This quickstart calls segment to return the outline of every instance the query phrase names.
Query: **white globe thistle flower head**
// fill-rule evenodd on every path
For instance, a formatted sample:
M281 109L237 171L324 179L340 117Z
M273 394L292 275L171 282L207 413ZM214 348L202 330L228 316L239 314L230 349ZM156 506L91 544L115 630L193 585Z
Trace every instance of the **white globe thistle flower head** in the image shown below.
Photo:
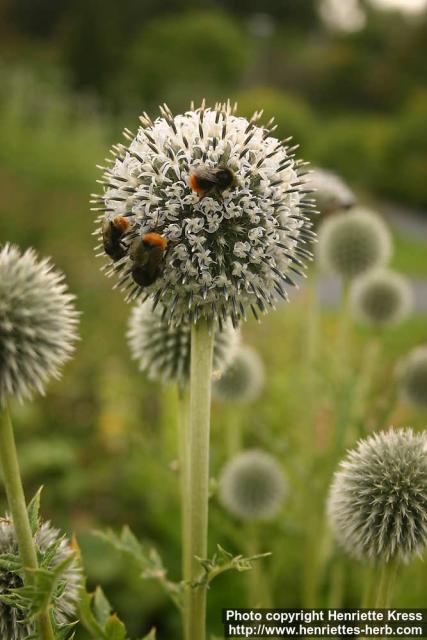
M360 277L355 279L352 285L350 293L353 312L360 320L374 326L381 327L389 325L395 325L407 318L412 311L414 301L411 286L407 278L400 274L387 269L375 269Z
M322 214L327 215L342 210L348 210L356 204L356 196L341 177L330 171L318 168L314 168L311 172L309 182L314 191L314 195L319 209Z
M252 348L245 346L241 346L232 360L221 376L213 382L212 392L215 398L221 401L225 402L246 403L255 401L261 395L265 382L265 370L263 362L257 352Z
M327 510L330 525L337 541L348 553L359 559L386 562L395 557L408 562L412 556L421 555L427 544L427 479L426 432L418 434L409 429L390 430L377 433L360 442L341 464L333 479L329 494Z
M63 274L55 270L48 259L39 260L33 250L29 249L23 253L15 246L7 244L0 250L0 406L4 404L8 396L14 396L21 400L30 398L35 391L43 394L45 386L50 378L58 378L61 367L71 356L77 336L76 329L78 314L73 305L74 296L68 294Z
M427 410L427 345L421 345L412 350L406 357L399 362L396 371L397 380L402 394L405 400L415 407Z
M379 215L370 210L357 207L348 212L342 212L330 217L323 222L319 229L319 241L317 255L320 266L325 270L333 272L344 279L351 279L364 273L371 269L383 266L387 263L391 255L392 249L391 237L386 225Z
M21 564L14 526L10 517L0 518L0 558L13 559L13 567L0 568L0 637L5 640L24 640L36 633L35 624L27 621L25 611L11 603L1 600L1 596L11 596L14 589L22 587L23 583L24 568ZM54 621L59 628L70 623L76 614L82 580L82 575L79 561L77 556L67 567L55 584L52 605L52 612ZM34 535L34 540L38 554L40 567L51 570L74 553L67 539L57 530L51 526L49 521L39 525Z
M222 506L234 516L242 520L251 521L273 519L279 512L283 504L288 489L283 471L278 461L271 455L263 451L254 449L243 452L231 459L225 466L221 474L219 482L219 498Z
M147 301L143 303L135 305L129 319L127 337L132 357L138 362L140 370L147 373L150 379L164 382L173 381L183 384L188 381L190 373L191 351L191 326L187 321L177 325L172 325L164 317L164 311L159 304L153 311L151 302ZM239 332L233 326L229 319L222 325L222 330L216 327L213 352L213 373L215 377L220 376L224 370L235 356L240 339Z
M201 317L222 322L231 317L235 327L251 308L255 316L273 306L278 298L287 298L286 287L295 284L294 276L304 272L306 259L311 259L310 242L314 236L310 217L316 204L309 200L303 163L295 159L295 148L271 135L274 127L257 124L262 113L256 113L250 121L236 115L230 104L218 104L212 109L203 105L175 117L165 105L154 122L144 113L136 135L125 131L129 144L112 147L113 165L105 169L102 180L103 192L92 200L95 211L100 212L98 234L101 240L101 255L108 254L111 260L106 269L108 275L118 275L117 285L127 292L127 299L152 297L154 304L160 301L166 311L164 316L173 323L197 321Z

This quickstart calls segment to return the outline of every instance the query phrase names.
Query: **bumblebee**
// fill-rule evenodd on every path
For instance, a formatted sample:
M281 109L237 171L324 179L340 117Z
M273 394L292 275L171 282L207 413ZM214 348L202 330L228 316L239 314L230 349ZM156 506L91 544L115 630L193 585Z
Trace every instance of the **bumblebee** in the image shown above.
M201 166L192 169L190 174L189 181L190 186L193 191L199 194L200 199L210 195L214 196L221 197L223 192L234 187L238 181L234 173L229 167L223 167L213 168L205 166Z
M130 247L129 254L133 262L131 273L135 282L142 287L148 286L154 283L161 274L163 270L165 253L167 248L167 240L161 235L155 232L150 232L141 237L134 240Z
M116 261L122 258L126 252L122 244L121 240L123 236L128 230L130 225L128 219L122 216L117 216L112 219L105 219L102 224L102 235L104 250L106 254Z

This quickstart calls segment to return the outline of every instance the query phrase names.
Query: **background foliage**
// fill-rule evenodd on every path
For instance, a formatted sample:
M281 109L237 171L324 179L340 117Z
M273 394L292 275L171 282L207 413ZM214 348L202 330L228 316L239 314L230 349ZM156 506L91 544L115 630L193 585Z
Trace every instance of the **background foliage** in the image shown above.
M264 0L261 15L256 1L122 0L2 0L0 30L0 242L8 239L50 255L64 272L82 310L82 342L62 381L51 386L48 398L14 409L28 496L45 483L43 510L59 526L78 535L92 587L99 582L135 637L156 624L160 637L177 637L180 620L157 585L141 581L131 563L114 552L91 531L106 526L118 529L125 521L142 540L156 544L174 580L179 577L179 510L173 389L164 389L139 375L127 352L124 334L129 310L101 273L93 252L93 222L87 201L98 176L96 167L125 124L133 129L142 109L154 114L156 105L166 100L174 110L187 107L190 99L237 99L243 115L264 107L266 119L275 114L280 136L294 135L304 158L341 173L365 200L384 199L427 210L427 144L423 131L427 114L424 44L427 33L427 13L410 19L398 13L377 11L365 2L366 24L359 32L339 31L321 21L316 0ZM318 606L330 601L336 557L326 550L319 568L311 555L321 526L324 494L339 455L359 432L350 430L349 440L331 445L336 430L349 420L337 399L331 348L340 324L335 310L323 310L320 321L321 350L315 364L307 368L307 310L310 302L307 291L266 319L261 326L251 322L244 329L245 340L258 348L266 364L268 380L264 396L252 406L239 409L247 446L262 446L280 457L293 491L280 518L265 529L262 537L275 559L264 561L277 607L312 603L315 588ZM382 411L393 388L393 363L413 345L426 341L425 317L416 316L403 326L386 332L367 427L381 426ZM210 626L220 634L220 607L245 605L245 576L226 574L210 590ZM246 533L222 511L213 495L211 546L218 542L228 550L246 553ZM396 232L394 266L420 279L426 276L425 244ZM425 606L426 574L420 562L407 569L397 597L400 606ZM231 409L214 405L212 476L216 476L228 456L223 443L234 417ZM343 560L347 569L343 600L348 606L357 606L364 575L358 564ZM360 373L370 332L355 327L348 348L353 375ZM389 418L399 426L426 427L425 416L399 403ZM307 376L316 371L323 382L315 394L312 407L307 406Z

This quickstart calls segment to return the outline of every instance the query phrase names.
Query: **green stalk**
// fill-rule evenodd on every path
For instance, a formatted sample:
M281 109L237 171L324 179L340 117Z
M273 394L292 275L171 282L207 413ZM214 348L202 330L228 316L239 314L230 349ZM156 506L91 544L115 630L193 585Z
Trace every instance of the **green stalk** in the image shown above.
M262 564L262 560L258 560L254 562L251 570L247 572L248 584L248 606L253 608L258 607L269 608L273 607L271 594ZM247 531L248 545L247 543L248 552L248 556L255 556L260 554L259 527L256 522L248 525Z
M13 429L9 411L7 407L0 412L0 460L3 471L4 482L8 504L12 517L22 563L24 567L26 584L32 584L34 580L34 572L38 567L37 555L28 515L19 466ZM47 609L39 614L38 624L41 640L55 640L55 638Z
M375 602L375 608L389 608L391 603L391 599L396 579L399 564L397 558L392 558L387 562L382 564L380 568L379 578Z
M210 330L206 320L202 319L192 326L190 394L189 451L190 489L185 509L189 511L190 533L189 556L191 564L190 579L193 584L200 577L201 569L198 558L206 559L208 552L208 505L209 483L209 448L212 363L214 332ZM206 640L206 584L189 588L187 606L187 623L186 627L188 640Z
M182 538L182 573L184 581L190 580L191 570L191 561L189 547L190 524L189 519L189 511L186 507L190 488L189 473L189 409L189 393L185 386L178 386L178 410L179 432L179 453L180 467L181 489L181 507L182 511L181 516Z

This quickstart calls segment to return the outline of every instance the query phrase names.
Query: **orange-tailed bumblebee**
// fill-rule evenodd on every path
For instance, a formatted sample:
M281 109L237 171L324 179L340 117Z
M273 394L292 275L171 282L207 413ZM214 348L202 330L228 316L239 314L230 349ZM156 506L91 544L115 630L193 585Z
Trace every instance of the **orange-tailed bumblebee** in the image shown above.
M163 266L164 258L167 246L167 240L161 235L155 232L150 232L141 237L134 240L130 247L129 254L133 262L131 273L135 282L142 287L152 285L163 271Z
M105 219L102 224L102 234L104 250L106 254L116 261L123 257L126 252L122 244L121 240L123 236L129 229L129 223L128 219L122 216L117 216L112 219Z
M237 181L235 174L229 167L223 167L213 168L205 166L192 168L189 179L189 183L192 190L199 194L201 199L209 195L222 197L222 192L232 188L236 185Z

